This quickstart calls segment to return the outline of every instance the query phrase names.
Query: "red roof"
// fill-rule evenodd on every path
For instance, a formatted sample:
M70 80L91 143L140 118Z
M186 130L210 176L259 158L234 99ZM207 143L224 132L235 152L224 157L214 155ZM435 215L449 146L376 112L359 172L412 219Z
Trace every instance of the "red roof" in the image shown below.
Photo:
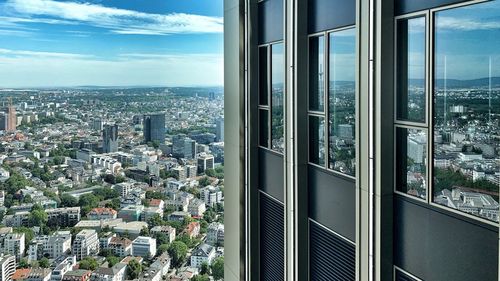
M162 202L162 200L158 199L150 199L149 201L149 205L155 207L159 207Z
M117 214L117 211L111 208L94 208L88 213L91 214L97 214L101 215L106 213Z
M30 267L25 269L17 269L12 277L12 280L22 280L28 278L29 275L31 271Z

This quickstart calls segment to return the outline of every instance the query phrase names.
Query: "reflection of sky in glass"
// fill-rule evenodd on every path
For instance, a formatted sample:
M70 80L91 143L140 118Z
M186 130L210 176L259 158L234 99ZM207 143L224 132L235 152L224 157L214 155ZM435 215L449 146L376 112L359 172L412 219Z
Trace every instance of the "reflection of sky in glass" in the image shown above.
M467 80L489 77L489 61L491 56L492 70L492 76L496 77L500 76L500 32L500 1L494 1L492 2L447 10L436 13L435 23L436 33L436 77L440 79L444 78L444 57L446 56L447 79L454 79Z
M330 49L332 50L330 54L330 60L333 60L336 68L350 71L336 71L330 74L330 82L335 81L347 81L354 82L355 78L355 71L350 70L354 70L355 62L355 52L354 54L356 40L355 39L356 34L355 29L349 29L345 30L332 33L330 37L330 44L335 44ZM329 63L332 64L332 61ZM332 69L329 70L332 72Z
M280 86L282 86L284 82L284 47L282 43L278 43L280 44L276 44L272 45L272 53L271 57L272 61L272 81L273 87Z
M425 75L425 33L423 27L425 27L425 17L419 17L408 20L408 79L423 79ZM421 86L423 87L423 81Z

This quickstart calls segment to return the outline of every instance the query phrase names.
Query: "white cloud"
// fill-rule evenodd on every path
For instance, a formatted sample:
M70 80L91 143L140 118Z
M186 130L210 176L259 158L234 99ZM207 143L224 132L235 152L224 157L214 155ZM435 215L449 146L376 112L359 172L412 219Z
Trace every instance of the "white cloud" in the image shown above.
M223 84L223 57L219 54L197 54L175 55L141 54L124 54L115 60L107 60L80 54L21 51L16 51L5 49L0 49L0 87L75 86L84 85L120 86L155 85L178 86L219 86Z
M50 0L8 0L4 5L5 10L20 16L10 20L14 22L21 22L25 21L49 23L71 23L78 22L87 24L98 27L106 28L115 33L122 34L163 35L169 34L188 33L221 33L223 30L223 19L220 17L213 17L181 13L173 13L164 15L160 14L145 13L136 11L102 6L97 4L70 2L61 2Z
M485 30L500 29L500 22L496 21L480 21L472 19L441 16L437 18L436 25L437 29L442 29L461 30L466 31L481 30Z

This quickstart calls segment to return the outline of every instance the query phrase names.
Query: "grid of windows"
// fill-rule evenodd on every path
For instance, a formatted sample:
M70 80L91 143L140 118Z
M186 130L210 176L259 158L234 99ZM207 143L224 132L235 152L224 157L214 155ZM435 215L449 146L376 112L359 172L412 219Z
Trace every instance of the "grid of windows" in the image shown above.
M283 42L265 45L259 47L259 95L258 113L259 121L259 146L268 148L279 153L284 153L284 47Z
M309 162L324 167L351 177L355 177L355 160L356 156L355 145L356 100L355 95L355 47L356 41L355 28L350 28L321 33L309 37L309 86L308 107L309 129Z
M395 112L396 168L395 191L418 198L436 206L443 206L487 222L499 222L500 150L500 139L498 135L500 127L500 50L500 28L494 20L500 11L500 1L489 1L443 9L431 10L420 14L396 19L396 49L395 92L396 108Z

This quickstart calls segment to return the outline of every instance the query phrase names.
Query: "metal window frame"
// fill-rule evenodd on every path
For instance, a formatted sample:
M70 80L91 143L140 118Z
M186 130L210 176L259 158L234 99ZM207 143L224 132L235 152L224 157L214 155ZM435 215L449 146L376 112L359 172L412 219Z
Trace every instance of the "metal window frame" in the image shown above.
M394 74L397 70L397 20L416 18L420 16L426 16L426 78L425 86L426 88L426 123L410 122L397 119L397 95L396 91L393 92L394 106L394 128L400 126L415 129L427 130L427 159L428 163L426 168L427 192L427 199L425 202L430 206L462 216L480 223L496 227L500 227L500 223L492 221L436 203L434 201L434 137L434 96L435 47L434 45L436 32L435 27L435 19L436 13L447 10L463 7L500 0L473 0L444 6L406 14L394 17L394 32L395 36L394 45ZM424 201L416 197L408 195L396 190L396 181L394 181L394 193L413 200ZM397 79L394 79L394 90L396 87ZM396 142L396 138L395 130L393 130L394 138ZM394 170L394 180L396 176L396 170ZM395 141L394 150L397 145Z
M306 72L307 78L307 110L308 118L310 116L323 117L325 121L324 132L324 141L325 161L324 166L310 161L310 157L308 157L308 164L325 170L336 176L344 177L350 180L356 181L356 173L351 175L329 168L330 158L329 151L330 153L330 147L329 143L330 139L329 132L329 107L330 65L330 36L335 33L347 30L356 30L357 28L356 24L340 27L319 32L312 33L307 35L308 42L307 47L308 45L307 53L308 57L307 62L307 68ZM323 85L324 89L323 104L323 111L310 110L309 103L309 98L311 93L310 88L310 63L309 56L310 52L309 45L310 39L316 37L324 37L323 49L323 66L324 78ZM357 101L358 97L355 89L355 108L358 104ZM355 33L355 45L359 39L357 31ZM309 141L307 144L307 150L309 153L311 144ZM356 143L359 141L356 139L360 137L356 133L355 138ZM358 158L358 152L356 147L356 158ZM308 139L310 140L309 133L310 131L308 127ZM355 115L357 121L358 118L355 109ZM355 70L357 73L356 64L355 66Z
M409 276L417 281L423 281L423 280L410 273L395 265L393 267L393 281L396 281L396 271L399 271Z

